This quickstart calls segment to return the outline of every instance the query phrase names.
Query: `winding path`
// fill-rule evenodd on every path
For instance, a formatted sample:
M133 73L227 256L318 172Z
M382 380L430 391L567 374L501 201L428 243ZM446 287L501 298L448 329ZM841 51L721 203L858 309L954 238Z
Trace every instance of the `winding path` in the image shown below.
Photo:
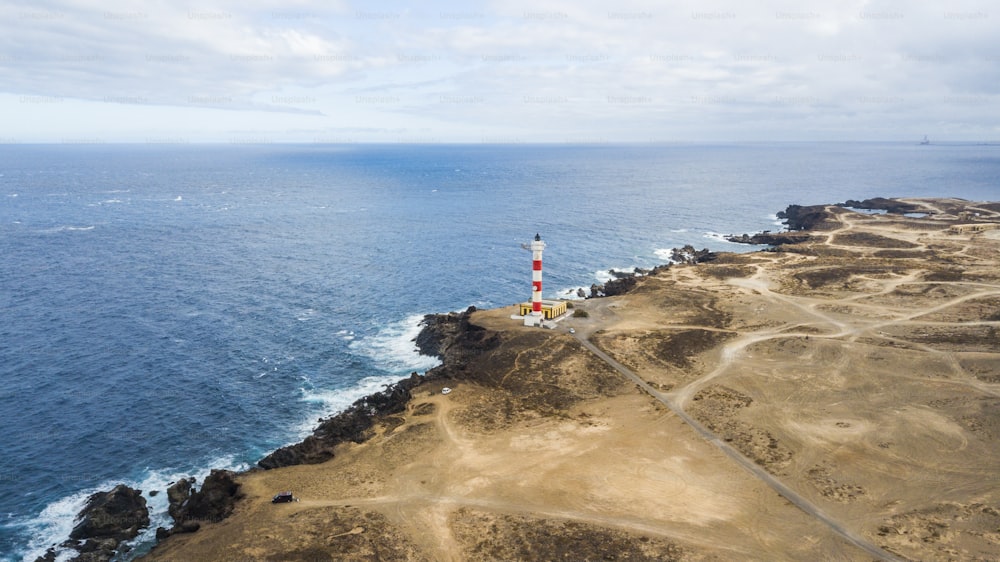
M748 278L734 278L725 280L728 285L760 295L765 299L791 308L814 320L796 324L788 324L757 331L737 332L737 337L722 346L719 362L714 369L686 385L671 392L661 392L592 343L589 338L596 328L590 325L574 335L584 347L672 411L701 437L715 446L747 471L800 509L826 526L849 543L882 560L903 560L851 530L709 430L684 411L685 406L699 390L718 377L723 376L749 345L762 341L808 335L794 328L806 325L824 328L824 333L808 333L811 337L853 341L862 336L893 340L892 336L881 332L884 328L898 326L999 326L999 321L939 322L920 319L970 301L1000 296L1000 286L986 283L952 282L936 282L932 284L951 284L976 287L973 292L945 299L935 306L914 310L861 301L892 293L902 286L924 284L919 271L913 270L898 273L887 279L864 279L881 284L880 290L832 300L778 293L771 289L764 266L756 263L757 272ZM874 250L866 247L859 248L839 243L837 236L859 230L866 231L879 230L863 218L839 213L840 227L824 233L818 242L824 246L865 255ZM818 307L832 303L855 307L874 314L870 317L863 315L846 322L842 316L827 313ZM986 395L999 396L995 389L978 381L956 380L956 384L973 387ZM605 319L614 315L613 304L601 303L593 308L597 317ZM677 283L696 282L690 271L672 272ZM927 251L929 247L926 241L917 239L913 251ZM801 260L802 256L766 256L774 262L784 259ZM942 212L930 205L924 204L929 212ZM946 354L925 345L930 353ZM687 278L683 282L678 278L679 274ZM675 328L693 328L688 325Z
M632 381L647 393L667 407L693 429L702 438L714 445L752 475L766 484L791 503L803 511L821 522L852 545L882 560L903 562L904 560L882 549L849 529L823 511L816 505L796 492L758 465L721 439L688 414L665 395L654 388L626 367L609 356L580 334L575 334L581 344L617 371Z

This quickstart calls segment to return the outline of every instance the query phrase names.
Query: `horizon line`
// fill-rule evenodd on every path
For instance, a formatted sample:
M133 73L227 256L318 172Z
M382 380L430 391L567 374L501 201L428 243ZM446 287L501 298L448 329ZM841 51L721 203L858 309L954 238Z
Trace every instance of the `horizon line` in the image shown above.
M358 145L381 146L411 145L450 146L508 146L531 145L565 146L570 145L593 146L658 145L770 144L898 144L924 146L966 144L994 146L1000 144L1000 140L968 139L956 139L933 141L924 145L920 140L907 139L855 140L850 139L796 140L629 140L601 140L597 139L565 140L471 140L437 141L400 140L392 141L346 140L271 140L262 138L219 140L189 140L182 137L140 140L109 140L81 137L56 140L23 141L16 139L0 139L0 146L13 146L44 145L48 146L103 145L185 146L190 145L241 146L297 145L344 146Z

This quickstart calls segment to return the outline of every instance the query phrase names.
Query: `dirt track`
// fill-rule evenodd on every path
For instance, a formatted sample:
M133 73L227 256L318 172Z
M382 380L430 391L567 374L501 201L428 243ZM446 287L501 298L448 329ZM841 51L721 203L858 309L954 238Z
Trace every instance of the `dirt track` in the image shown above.
M172 538L151 555L156 560L418 560L575 559L690 560L870 560L874 557L931 560L1000 559L1000 265L1000 231L949 234L964 202L913 200L935 214L923 220L836 210L836 220L807 243L779 251L727 256L708 265L677 267L645 280L627 296L578 303L590 317L569 319L543 337L524 337L507 309L476 313L475 322L505 334L507 348L485 368L499 370L489 384L458 383L447 397L431 384L419 387L406 413L381 425L378 436L361 445L344 445L329 463L247 474L241 478L247 495L234 516L191 535ZM645 391L607 367L582 343L564 332L571 327L644 383ZM291 488L302 502L271 506L269 496ZM978 207L981 220L1000 220L990 208Z

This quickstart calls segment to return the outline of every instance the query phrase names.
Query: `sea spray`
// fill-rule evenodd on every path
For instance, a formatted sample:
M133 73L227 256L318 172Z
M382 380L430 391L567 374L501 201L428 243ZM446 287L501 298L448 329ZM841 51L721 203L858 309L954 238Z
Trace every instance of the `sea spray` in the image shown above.
M352 341L349 348L372 359L378 368L389 373L404 374L413 371L424 372L440 364L439 358L420 354L414 341L422 329L421 324L424 315L408 315L405 319L388 324L380 330L375 335Z
M194 477L200 484L213 468L221 468L234 471L244 471L253 464L244 459L231 455L209 459L200 467L187 470L175 468L150 469L138 478L115 481L109 480L95 486L86 488L51 503L35 518L15 523L30 533L32 537L23 551L19 553L22 559L30 562L43 555L50 547L55 547L60 561L79 554L74 550L59 548L59 544L68 538L77 521L76 517L84 507L91 495L109 490L120 484L141 490L146 501L151 523L134 539L125 543L127 552L118 558L121 562L130 561L148 552L156 543L156 527L170 528L174 523L168 512L168 501L166 490L171 484L183 478Z

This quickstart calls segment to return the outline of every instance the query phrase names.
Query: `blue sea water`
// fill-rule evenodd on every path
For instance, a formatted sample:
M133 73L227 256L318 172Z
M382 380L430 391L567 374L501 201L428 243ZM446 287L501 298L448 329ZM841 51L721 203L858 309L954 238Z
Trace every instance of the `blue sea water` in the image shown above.
M718 250L746 251L752 248L727 243L717 235L776 229L774 214L790 203L813 204L881 196L952 196L975 200L1000 200L1000 146L863 143L539 146L527 145L264 145L258 146L0 145L0 529L0 559L30 560L66 537L86 495L120 482L162 492L170 481L215 467L246 468L272 449L305 436L317 420L413 370L423 372L437 363L416 354L412 342L421 314L514 303L530 296L530 255L519 247L539 232L545 241L545 297L553 297L607 278L607 270L662 264L670 248L687 244ZM149 499L156 514L137 552L148 548L155 525L167 525L164 494Z

